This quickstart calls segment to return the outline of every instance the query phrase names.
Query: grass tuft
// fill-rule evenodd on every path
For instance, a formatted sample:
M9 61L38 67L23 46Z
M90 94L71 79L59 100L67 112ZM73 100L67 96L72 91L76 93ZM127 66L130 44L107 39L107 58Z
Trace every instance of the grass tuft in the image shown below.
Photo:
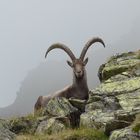
M102 132L98 130L96 130L89 128L81 128L77 129L69 129L65 130L62 132L55 134L49 135L45 134L47 135L21 135L17 137L17 140L47 140L45 139L50 140L108 140L108 137Z
M136 117L136 118L132 125L133 127L132 128L133 132L137 132L136 133L140 132L140 115L139 113Z

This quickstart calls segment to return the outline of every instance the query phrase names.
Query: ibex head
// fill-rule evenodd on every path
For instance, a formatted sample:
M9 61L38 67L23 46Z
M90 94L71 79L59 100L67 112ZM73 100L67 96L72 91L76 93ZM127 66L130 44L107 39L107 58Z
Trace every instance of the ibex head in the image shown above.
M85 56L87 51L92 44L96 42L98 42L102 43L105 48L105 45L102 39L100 38L93 38L87 42L84 47L79 58L76 58L72 51L66 46L64 44L58 43L51 45L48 49L45 55L45 59L46 58L48 53L52 50L56 48L58 48L64 50L70 57L72 61L73 62L67 61L67 62L69 66L73 68L74 73L77 78L82 78L84 76L85 66L87 64L88 60L88 58L84 59Z

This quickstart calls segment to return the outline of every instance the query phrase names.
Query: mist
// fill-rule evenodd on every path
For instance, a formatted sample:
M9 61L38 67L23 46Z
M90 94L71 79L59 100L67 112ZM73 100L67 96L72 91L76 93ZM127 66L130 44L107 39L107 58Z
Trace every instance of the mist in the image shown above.
M78 58L84 45L91 37L98 36L102 38L106 44L106 48L103 48L101 44L97 43L88 50L87 55L89 58L89 62L87 66L87 71L89 88L92 89L98 85L99 81L97 75L99 66L107 60L112 55L119 53L138 50L140 45L139 37L140 35L140 11L139 6L140 2L138 0L132 1L128 0L108 1L95 0L77 1L72 0L70 1L61 0L57 1L52 0L42 1L33 0L27 1L28 0L21 1L17 0L10 1L10 0L0 1L0 65L1 63L0 80L1 85L0 90L0 112L0 116L19 115L25 114L33 110L33 106L38 96L50 94L59 89L61 89L72 82L72 69L67 65L66 61L71 59L61 50L55 50L51 52L46 60L45 60L44 56L47 49L52 43L60 42L68 45Z

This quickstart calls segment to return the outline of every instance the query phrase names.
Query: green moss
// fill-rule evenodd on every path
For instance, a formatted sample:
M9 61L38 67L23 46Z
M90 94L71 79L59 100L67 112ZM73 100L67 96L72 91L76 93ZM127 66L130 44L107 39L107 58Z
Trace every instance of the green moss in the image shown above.
M118 60L114 58L112 59L114 60L111 60L107 63L106 64L102 72L103 78L105 80L106 80L111 77L118 74L122 74L121 73L133 68L135 66L139 64L140 64L140 60L138 59L126 59L120 58L120 60Z
M139 113L136 117L135 121L134 121L132 129L134 133L135 131L136 133L140 132L140 115Z
M0 119L0 129L4 128L8 128L9 125L9 121L2 119Z
M132 92L138 89L140 89L140 78L138 77L136 78L132 78L127 80L114 82L110 83L105 83L101 84L97 89L96 87L96 90L102 93L109 94L114 94L114 93L118 94Z
M121 73L127 70L128 68L127 64L126 66L116 66L118 65L114 66L106 67L103 69L103 76L104 80L106 80L113 76Z
M35 116L32 114L29 115L24 117L22 117L14 118L10 120L10 130L15 133L17 134L21 133L22 134L26 133L30 134L34 133L34 132L36 129L39 121L37 116Z
M140 123L138 123L138 125L137 123L133 129L134 132L139 132L140 130Z
M117 97L119 100L119 102L121 106L124 110L130 111L134 110L132 109L136 107L138 108L139 107L140 109L139 105L140 101L140 90L137 90L137 91L125 94L118 95Z
M140 54L138 54L137 57L137 59L140 59Z
M29 135L25 135L19 136L18 135L17 140L34 140L32 139L37 140L47 140L45 139L50 140L108 140L108 137L102 132L101 131L87 128L81 128L79 129L73 129L75 130L70 129L63 131L63 132L51 135L35 135L33 136Z
M54 133L52 134L60 132L66 129L68 128L66 127L70 127L69 119L65 117L61 117L55 118L56 117L46 120L42 121L39 125L36 131L36 134L51 134Z
M48 104L47 103L46 111L48 112L53 116L65 116L69 115L73 112L79 111L78 110L78 109L72 106L69 101L65 98L55 98L51 100L50 100Z
M140 50L138 51L137 51L136 55L137 59L140 59Z

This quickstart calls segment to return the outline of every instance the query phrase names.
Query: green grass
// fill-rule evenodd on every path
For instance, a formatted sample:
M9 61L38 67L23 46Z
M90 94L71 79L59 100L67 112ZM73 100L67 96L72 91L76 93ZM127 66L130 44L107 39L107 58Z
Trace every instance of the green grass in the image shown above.
M88 128L81 128L77 129L73 129L75 130L71 129L65 130L63 132L55 134L49 135L23 135L17 136L17 140L108 140L108 137L102 132L101 131Z
M136 117L136 118L133 124L132 123L132 127L133 125L132 130L137 133L138 132L140 132L140 115L139 113Z

